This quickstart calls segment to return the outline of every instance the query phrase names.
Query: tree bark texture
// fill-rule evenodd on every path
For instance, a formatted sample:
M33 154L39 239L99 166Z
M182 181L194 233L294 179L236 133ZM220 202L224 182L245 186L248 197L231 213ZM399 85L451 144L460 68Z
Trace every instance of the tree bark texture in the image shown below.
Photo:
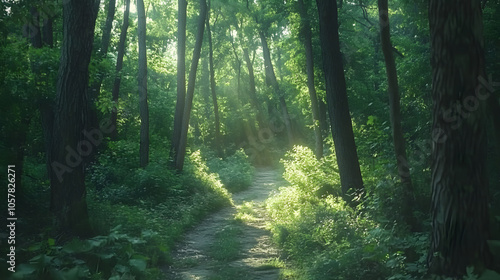
M342 60L338 30L338 22L337 5L336 1L324 0L316 0L319 14L320 30L320 36L326 87L326 92L330 122L340 176L342 192L348 201L352 200L347 196L350 190L358 192L363 190L363 184L353 132L348 103L347 92Z
M61 58L56 88L57 95L55 107L53 129L51 137L51 172L50 176L51 186L51 201L52 211L56 214L59 230L74 235L87 235L90 231L90 226L85 196L86 192L84 166L82 158L86 156L92 148L91 143L85 139L85 123L87 119L87 96L89 76L88 68L92 52L95 23L98 11L95 4L100 0L92 1L68 0L63 3L63 43L61 49Z
M431 36L432 92L434 106L433 110L432 188L431 208L432 226L431 244L428 259L430 273L443 275L454 278L460 278L465 275L467 266L488 267L491 263L491 257L487 244L489 231L487 157L487 142L485 124L485 113L489 94L480 84L480 78L486 79L482 29L482 15L480 1L459 0L455 1L430 0L429 19Z
M185 105L182 120L181 135L179 143L178 153L176 156L176 163L175 161L176 170L182 171L184 163L186 151L187 143L187 139L189 127L189 122L193 99L194 92L196 79L196 73L200 56L203 39L204 30L206 17L207 13L207 7L206 0L200 0L200 12L198 22L197 30L195 47L193 53L191 66L189 75L188 80L188 87L186 93Z
M140 129L140 167L146 167L149 162L149 114L147 92L147 67L146 32L146 20L145 9L143 0L137 0L138 24L138 43L139 47L138 56L139 63L138 70L138 80L139 102L141 124Z

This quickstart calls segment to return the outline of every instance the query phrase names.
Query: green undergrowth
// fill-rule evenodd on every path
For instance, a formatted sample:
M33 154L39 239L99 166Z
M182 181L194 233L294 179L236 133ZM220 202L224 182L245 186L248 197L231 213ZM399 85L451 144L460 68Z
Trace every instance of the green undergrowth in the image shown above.
M17 272L11 275L13 279L165 279L160 268L172 263L170 252L174 244L182 238L183 233L213 211L232 204L231 195L220 178L224 178L230 182L235 182L235 178L215 173L216 168L209 168L204 158L199 151L192 152L186 159L184 170L180 175L168 168L168 156L160 152L154 152L149 165L144 169L138 168L137 145L127 141L109 142L109 151L98 156L94 165L87 170L87 201L89 213L95 236L89 239L69 239L56 235L50 226L40 224L42 234L27 236L26 241L18 249L18 260ZM226 169L239 172L239 184L248 185L252 179L253 171L243 154L237 152L232 156L220 161L221 173L233 176ZM45 188L44 197L49 194Z
M210 154L206 158L207 164L212 172L219 174L220 180L229 191L233 193L247 189L249 187L253 180L255 169L251 164L248 157L242 149L240 149L235 151L232 155L222 159Z
M291 279L323 280L330 279L423 279L426 269L425 263L428 244L428 234L408 232L394 221L373 218L372 213L373 208L382 206L376 202L377 191L371 190L372 196L365 199L358 208L354 209L348 206L340 196L340 181L334 153L330 154L318 161L311 150L304 147L297 146L282 159L286 171L283 176L291 185L282 188L265 202L271 220L270 225L274 240L282 249L283 257L290 260L292 269L285 269L282 273L282 278Z

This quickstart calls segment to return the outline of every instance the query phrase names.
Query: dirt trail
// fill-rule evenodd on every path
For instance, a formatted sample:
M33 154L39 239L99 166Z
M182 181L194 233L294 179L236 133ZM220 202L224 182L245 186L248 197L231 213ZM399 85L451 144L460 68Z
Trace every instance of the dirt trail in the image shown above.
M264 202L272 191L283 185L283 181L280 175L276 170L260 168L256 170L254 181L248 189L233 195L234 204L239 207L244 204L251 205L252 218L239 222L234 222L234 215L238 210L234 207L227 207L213 214L187 233L183 242L176 247L173 254L174 263L167 271L167 279L184 280L192 279L221 280L227 279L262 280L277 280L279 276L279 269L269 263L278 258L278 250L273 246L269 232L265 228L266 219ZM239 249L235 256L229 260L223 260L212 257L211 248L223 230L237 228L236 241Z

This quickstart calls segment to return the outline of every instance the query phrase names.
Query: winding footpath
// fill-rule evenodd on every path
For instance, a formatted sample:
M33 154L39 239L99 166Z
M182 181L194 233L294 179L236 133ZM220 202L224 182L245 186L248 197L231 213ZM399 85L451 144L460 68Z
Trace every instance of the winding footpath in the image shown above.
M189 280L193 279L208 280L240 279L251 280L278 280L280 272L278 268L272 264L273 260L278 260L279 252L272 243L270 232L266 228L266 222L265 201L273 190L277 190L284 182L278 171L266 168L257 168L254 181L248 189L233 195L234 207L227 207L211 215L185 235L184 239L174 250L172 255L174 260L173 265L166 269L167 279L178 280ZM235 238L239 249L235 256L229 260L216 259L211 252L214 242L220 242L220 232L230 228L237 228ZM235 215L238 207L242 206L251 207L252 219L241 219L243 222L235 222Z

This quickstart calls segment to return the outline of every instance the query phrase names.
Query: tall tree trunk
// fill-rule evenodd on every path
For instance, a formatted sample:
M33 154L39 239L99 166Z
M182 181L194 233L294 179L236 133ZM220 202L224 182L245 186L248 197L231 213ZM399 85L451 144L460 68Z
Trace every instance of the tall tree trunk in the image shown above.
M254 73L253 64L252 60L250 58L248 48L243 48L244 59L246 64L249 76L249 90L250 100L252 105L256 111L256 116L258 124L260 129L262 129L267 126L266 125L264 121L263 112L262 114L262 109L258 101L257 97L255 81L255 77Z
M111 140L117 140L118 136L118 126L117 121L119 96L121 80L121 72L123 65L123 59L125 51L127 32L129 24L129 20L130 0L125 0L125 9L123 23L121 29L120 38L118 48L117 60L116 64L115 73L115 78L112 91L112 98L114 103L114 107L111 116L111 123L115 128L111 134Z
M116 7L116 0L110 0L108 5L106 21L104 27L102 31L103 32L102 36L100 53L100 60L106 57L110 43L110 40L112 28L112 21L113 23ZM96 82L92 85L90 93L90 100L93 107L91 107L92 112L90 116L96 119L91 121L92 126L97 127L97 109L94 105L99 95L102 82L104 78L104 73L98 73ZM95 116L91 115L95 114Z
M319 111L318 100L314 83L314 60L312 44L312 37L310 24L308 12L307 8L304 4L303 0L298 0L298 8L301 18L301 33L303 40L304 48L305 46L306 61L307 83L311 105L313 124L315 136L315 150L316 158L319 159L323 156L323 141L321 129L320 124L320 118Z
M138 79L139 101L141 125L140 130L140 166L145 167L149 164L149 114L147 94L147 64L146 41L146 20L145 9L143 0L137 0L138 24L138 35L139 53Z
M116 8L116 0L109 0L105 25L102 32L103 32L102 36L101 49L101 53L104 57L107 54L110 43L111 34L115 12Z
M209 49L209 55L210 77L210 86L213 105L214 109L215 129L215 145L218 157L222 157L223 153L220 132L220 126L219 113L216 92L216 86L213 61L213 57L212 36L210 26L210 6L211 2L209 1L208 12L206 18L206 25L208 37Z
M283 121L285 125L290 146L292 146L295 142L290 118L283 93L280 88L276 78L270 54L270 51L267 43L267 39L264 32L260 31L259 33L263 49L264 62L265 66L266 80L266 84L271 87L277 96L278 96L282 113Z
M197 30L195 47L193 53L191 67L188 79L188 86L186 96L184 111L182 120L181 135L179 143L178 153L176 157L176 168L178 171L182 171L186 152L187 140L188 133L189 127L189 122L195 86L196 78L196 73L201 51L202 46L205 22L207 14L207 7L206 0L200 0L200 13L198 21L198 25Z
M87 125L87 130L99 129L99 110L97 107L97 102L99 97L102 84L105 75L106 74L99 70L94 81L90 88L88 96L89 108L89 121ZM108 4L107 11L106 21L102 31L101 47L97 57L98 63L99 63L106 57L110 43L110 40L112 28L112 21L113 23L116 7L116 0L110 0ZM88 162L93 160L98 151L98 147L96 147L88 158ZM112 133L116 133L116 130Z
M203 99L204 115L203 113L202 118L209 119L212 115L213 109L213 105L211 100L210 83L210 78L209 61L208 56L202 48L201 58L203 58L201 61L200 77L198 85L198 91L201 95Z
M84 131L87 114L87 96L89 76L88 68L92 51L95 23L98 10L95 5L99 0L92 1L68 0L63 5L63 42L61 50L61 59L56 89L57 95L52 136L51 155L51 207L57 218L59 230L74 235L84 236L91 232L86 202L85 176L83 158L88 155L92 147L91 140L86 139Z
M53 48L53 18L51 15L47 15L47 19L46 17L43 21L42 34L43 32L43 43L48 46L48 47Z
M351 201L351 198L347 196L350 191L359 192L363 190L363 184L354 137L348 103L347 92L342 60L338 30L338 22L337 5L336 1L324 0L316 0L319 14L321 45L326 86L326 92L332 133L340 176L342 192L347 201Z
M319 115L320 121L320 127L322 131L322 134L327 135L329 131L328 130L327 110L327 105L325 101L321 98L318 98Z
M390 38L390 32L388 8L388 0L378 0L379 15L380 29L381 45L385 60L387 78L388 82L388 88L390 111L390 115L395 153L397 161L398 172L403 189L402 214L406 222L410 227L414 231L418 229L418 223L413 214L413 209L415 201L409 166L406 153L405 141L401 124L400 99L396 66L392 50L392 46Z
M428 258L429 272L455 278L465 275L467 266L474 266L479 269L491 265L491 255L488 249L487 241L489 236L488 181L486 164L487 154L487 142L485 124L485 114L489 93L481 86L480 79L486 77L482 30L482 19L480 1L470 1L462 0L452 1L430 0L429 17L432 50L431 57L433 83L432 90L434 105L433 116L432 185L432 198L431 205L432 227L431 245Z
M174 117L174 124L170 156L172 159L173 167L177 167L176 163L179 152L179 147L181 135L186 94L185 68L186 30L186 20L187 0L178 0L178 14L177 43L177 92L176 109Z
M30 31L29 35L31 40L31 44L32 44L34 48L41 48L42 46L42 39L40 27L40 15L37 9L38 8L32 7L30 11L32 18L32 22L30 27Z
M241 64L242 64L237 52L236 49L233 39L231 35L231 44L234 56L235 56L236 61L237 65L237 69L236 69L238 73L237 76L237 95L241 100L241 89L240 85L241 77Z

